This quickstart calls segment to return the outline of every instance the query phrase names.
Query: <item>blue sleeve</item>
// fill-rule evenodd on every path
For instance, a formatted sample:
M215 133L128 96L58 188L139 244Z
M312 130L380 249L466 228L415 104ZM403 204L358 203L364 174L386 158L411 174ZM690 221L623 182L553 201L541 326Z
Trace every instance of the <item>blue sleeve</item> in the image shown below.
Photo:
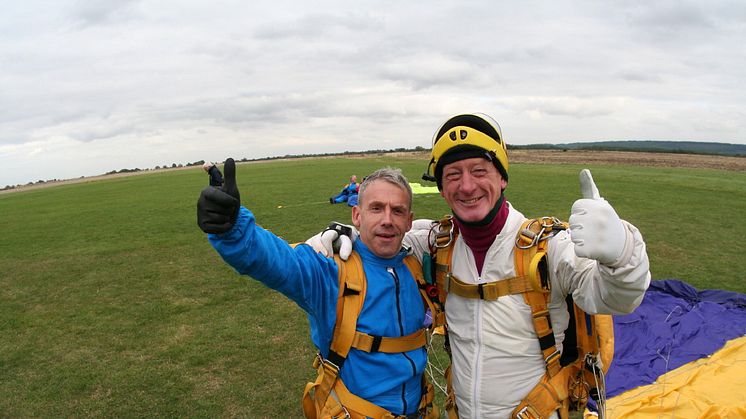
M299 305L309 316L313 329L317 327L321 330L312 330L312 334L320 332L324 337L332 334L327 329L334 324L338 289L338 276L336 262L315 252L312 247L302 244L293 248L287 242L257 225L254 216L248 209L241 207L234 228L226 233L218 235L208 234L210 243L226 262L240 274L249 276L261 282L270 288L280 292Z

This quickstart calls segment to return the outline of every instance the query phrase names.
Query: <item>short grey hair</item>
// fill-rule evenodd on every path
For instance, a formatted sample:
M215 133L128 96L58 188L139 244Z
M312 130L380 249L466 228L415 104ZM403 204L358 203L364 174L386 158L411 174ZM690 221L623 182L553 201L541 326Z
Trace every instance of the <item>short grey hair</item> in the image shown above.
M359 202L362 202L364 193L367 188L373 181L380 180L386 181L397 186L406 191L409 199L408 202L410 211L412 209L413 193L408 181L399 168L384 167L365 177L360 186L358 194Z

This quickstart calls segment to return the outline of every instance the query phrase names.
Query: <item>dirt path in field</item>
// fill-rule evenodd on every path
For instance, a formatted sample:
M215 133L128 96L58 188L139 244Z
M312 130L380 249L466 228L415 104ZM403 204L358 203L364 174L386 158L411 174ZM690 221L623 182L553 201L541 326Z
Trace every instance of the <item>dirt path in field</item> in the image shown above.
M746 171L746 157L736 157L689 154L637 152L573 150L564 151L560 150L509 150L509 157L510 163L542 164L581 163L614 165L618 164L663 167L698 168L732 171ZM71 183L88 182L106 178L122 177L152 173L157 170L147 170L138 172L122 173L58 181L52 181L23 186L8 190L0 191L0 194L18 191L41 188ZM402 152L382 153L378 156L390 156L411 158L426 161L429 157L429 151L420 152ZM363 158L375 156L375 154L347 154L342 158ZM176 169L159 169L162 170L177 170L194 169L194 167L185 167ZM266 160L252 163L278 161L276 160ZM341 156L325 156L325 158L338 158Z
M746 171L746 157L737 157L706 155L667 153L608 151L571 150L566 151L558 150L509 150L508 154L510 163L544 164L579 163L606 164L613 165L617 164L662 167L699 168L735 171ZM411 152L409 153L389 153L392 155L417 157L426 160L429 156L429 152Z
M544 163L548 164L571 163L618 164L663 167L700 168L735 171L746 171L746 157L738 157L666 153L600 151L578 150L571 151L551 150L511 150L509 154L510 162L523 163Z

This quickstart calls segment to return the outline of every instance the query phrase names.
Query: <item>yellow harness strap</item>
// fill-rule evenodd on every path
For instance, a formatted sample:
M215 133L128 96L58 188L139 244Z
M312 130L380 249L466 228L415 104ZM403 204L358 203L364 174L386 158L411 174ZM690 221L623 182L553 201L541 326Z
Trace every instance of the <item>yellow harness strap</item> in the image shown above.
M368 334L356 331L352 343L352 347L367 352L401 353L424 347L427 343L425 329L421 329L416 332L406 336L392 338L390 337L373 336Z
M435 268L436 283L438 290L438 297L441 305L445 305L449 289L451 273L450 266L454 244L458 235L454 227L452 216L447 216L439 221L439 225L435 233L435 245L436 249ZM445 314L443 310L438 323L434 321L435 326L445 325Z
M561 367L559 363L560 354L557 350L548 309L548 305L551 290L547 271L542 273L538 266L543 263L546 267L546 252L547 240L541 238L552 233L551 229L545 230L543 225L531 220L527 220L522 225L517 239L518 243L527 236L538 237L533 246L516 249L514 257L516 271L521 275L528 274L533 285L530 290L523 293L525 302L531 307L533 324L539 340L540 346L550 378L559 372Z
M542 278L537 265L546 258L546 247L547 241L542 239L542 235L548 235L552 230L546 231L534 220L527 220L521 227L517 243L518 247L515 252L515 270L520 273L533 272L532 288L523 294L525 303L530 306L532 313L532 319L537 335L547 371L542 379L529 393L513 411L513 417L531 419L545 418L556 410L560 410L560 416L565 418L567 414L567 387L566 374L561 374L560 354L556 347L548 306L551 291L548 278Z
M502 296L523 293L532 289L531 284L527 277L523 276L511 278L499 281L482 284L468 284L463 282L456 277L452 275L449 278L449 292L462 297L474 299L495 300Z
M447 414L448 419L458 419L458 409L456 403L455 397L455 393L453 389L452 380L452 363L449 364L444 373L444 377L446 381L446 397L444 401L444 408Z
M516 240L514 255L516 277L483 284L467 284L455 277L450 269L453 249L458 233L454 230L452 218L448 216L441 219L435 236L436 258L436 277L441 302L445 302L448 292L465 298L495 300L502 296L522 294L526 303L532 310L532 320L545 362L546 374L512 413L513 418L538 419L546 418L557 410L561 418L568 418L570 402L584 405L587 400L589 388L586 383L594 382L592 373L581 367L582 362L575 362L563 368L560 364L560 354L556 347L548 306L551 288L546 268L546 254L547 240L558 230L566 229L567 225L552 217L545 217L525 221ZM601 323L610 328L611 316L589 316L574 305L576 319L585 318L585 324L578 321L577 342L581 359L587 353L598 354L601 346L603 370L608 369L613 353L613 338L592 333ZM458 414L450 378L450 365L446 371L447 393L445 406L450 418L457 418Z
M427 284L422 271L422 266L415 256L409 255L404 258L404 262L415 279L418 285L419 291L425 304L430 311L433 318L434 326L445 324L445 316L443 310L439 308L443 306L441 305L436 306L428 295L426 289ZM423 331L423 336L426 337L424 328Z
M351 348L372 352L400 353L426 346L426 337L424 329L403 337L385 337L373 336L356 330L357 320L364 303L367 285L361 259L357 252L352 252L347 262L341 260L338 255L334 256L338 267L340 284L337 304L336 321L328 358L324 360L319 354L314 360L313 366L319 371L316 381L307 384L304 391L302 403L304 414L307 418L342 418L363 419L367 417L378 419L397 419L406 417L395 415L388 411L351 393L339 377L339 373ZM430 417L437 418L437 409L433 407L434 389L423 377L423 394L419 408ZM425 284L420 265L415 258L408 256L404 262L420 284Z
M340 278L345 278L340 283L337 305L336 323L330 347L330 351L341 357L346 358L352 345L358 317L364 302L367 283L359 254L352 252L349 263L343 263L339 256L335 255L337 266L341 266ZM346 269L353 269L356 271L349 273L345 272ZM330 354L330 359L334 356Z
M546 372L540 381L512 412L512 417L523 419L539 419L548 417L553 411L558 411L560 418L569 418L570 403L579 410L584 408L589 396L590 387L588 383L596 383L592 372L585 368L587 355L591 355L591 361L600 354L604 372L608 369L613 355L613 336L601 336L600 330L614 331L611 316L597 315L588 315L574 304L572 308L576 327L576 348L578 352L578 359L563 367L560 364L560 355L557 351L547 307L550 295L549 281L540 264L545 263L546 251L546 238L550 237L553 229L567 228L567 224L559 223L554 219L545 218L535 220L528 220L521 228L521 232L516 241L517 248L524 251L516 251L516 271L529 272L535 289L524 294L525 302L531 306L534 324L546 365ZM603 383L598 383L599 391L606 392ZM596 329L603 323L604 329Z
M441 219L435 229L435 276L438 293L438 299L441 307L445 307L447 296L450 291L451 282L451 278L455 279L450 268L454 245L459 233L455 229L452 217L450 215ZM449 419L458 419L458 410L455 398L455 394L452 383L452 364L449 364L444 373L446 384L446 398L444 402L444 408ZM448 329L445 314L445 310L439 310L437 315L433 316L433 326L442 328L443 335L447 337ZM451 352L447 349L449 357Z
M330 403L330 393L342 382L338 378L340 369L345 361L353 342L357 319L365 298L366 283L360 255L353 251L347 264L337 255L334 256L339 272L339 289L336 312L336 321L328 358L324 359L319 355L314 360L314 367L318 369L319 374L316 381L306 385L302 402L304 413L307 418L312 418L335 417L330 411L345 410L341 403ZM339 409L332 409L326 404L337 405ZM347 272L347 268L354 269L352 273Z

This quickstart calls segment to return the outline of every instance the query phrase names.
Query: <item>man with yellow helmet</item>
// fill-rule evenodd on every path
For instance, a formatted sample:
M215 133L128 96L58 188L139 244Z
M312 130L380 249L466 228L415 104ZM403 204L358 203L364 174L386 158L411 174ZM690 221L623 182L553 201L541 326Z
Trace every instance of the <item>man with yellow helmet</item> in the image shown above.
M430 161L423 179L436 181L441 194L453 212L453 229L458 233L453 243L449 273L465 284L478 287L516 277L514 257L516 238L527 218L510 204L503 195L508 183L508 154L500 126L486 114L457 114L445 121L434 135ZM561 353L569 318L565 299L570 294L578 306L588 313L622 314L632 312L641 302L650 280L649 263L643 238L636 227L620 219L609 203L601 197L588 170L582 170L580 177L582 197L572 205L568 230L559 231L546 240L546 262L550 292L548 308L557 353ZM452 355L452 381L459 418L496 418L517 417L517 408L542 378L547 368L532 317L531 308L520 294L506 294L494 299L466 298L450 292L445 303L445 314ZM418 219L404 240L419 258L435 247L430 222ZM336 234L326 233L308 240L316 243L317 250L331 248ZM547 417L558 417L555 412Z
M502 138L501 130L497 122L487 115L477 113L460 115L448 119L434 135L430 162L424 176L425 180L435 181L440 186L440 176L445 165L469 157L483 157L492 161L503 178L508 180L508 166L507 147Z

